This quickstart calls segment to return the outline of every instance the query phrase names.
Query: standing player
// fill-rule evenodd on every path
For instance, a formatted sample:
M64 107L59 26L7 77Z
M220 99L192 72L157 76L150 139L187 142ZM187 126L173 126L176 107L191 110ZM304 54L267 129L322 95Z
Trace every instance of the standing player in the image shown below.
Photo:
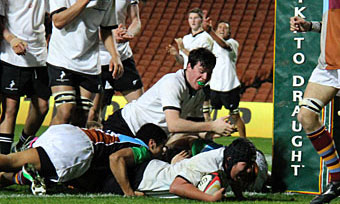
M48 0L36 0L30 1L20 0L18 1L7 1L6 17L8 22L3 32L4 39L1 44L1 78L2 102L3 113L1 117L0 130L0 149L1 153L5 154L9 153L14 134L15 124L20 101L20 96L26 95L31 98L31 102L30 113L26 121L22 136L18 147L23 144L29 135L34 135L40 127L48 110L48 100L50 96L50 90L48 86L48 78L46 66L47 50L45 35L44 19L48 8ZM17 5L21 5L19 8Z
M321 48L321 53L318 60L318 64L312 73L305 91L303 99L300 103L301 108L298 115L298 119L315 149L324 161L330 174L330 182L323 193L312 200L310 204L315 204L328 203L340 195L340 160L335 148L334 142L332 137L320 120L319 114L324 106L332 100L340 89L340 82L338 77L340 68L340 44L338 43L340 40L340 34L338 18L340 12L339 1L328 1L329 7L323 15L322 22L309 22L297 17L291 17L290 26L291 31L296 31L300 32L309 31L321 31L321 40L320 44Z
M205 83L209 81L213 67L214 69L216 57L211 52L205 48L198 48L190 52L189 57L189 61L187 65L187 69L181 69L174 73L167 74L146 92L137 100L127 104L125 107L117 111L104 122L104 130L111 130L115 132L131 136L135 136L136 131L143 125L147 123L153 123L161 127L165 132L170 133L201 132L210 131L222 135L229 135L234 129L232 125L225 121L228 117L222 117L214 121L204 122L196 122L188 119L188 118L202 115L202 105L205 98L205 94L202 89Z
M190 10L188 14L188 22L191 29L191 33L186 35L182 38L178 38L174 40L176 41L179 51L178 53L176 49L173 45L168 45L167 50L169 54L173 55L178 63L184 66L184 68L185 68L188 62L188 60L189 52L194 49L202 47L207 49L212 50L213 46L213 41L209 34L203 30L202 25L204 17L203 11L202 10L198 8L193 8L195 9Z
M3 1L1 1L0 4L0 43L2 40L3 36L3 32L5 25L5 5Z
M238 49L239 45L237 41L231 38L231 30L229 22L223 21L219 22L217 28L216 33L212 28L212 21L208 18L204 20L203 26L206 32L214 39L213 52L217 58L216 65L211 77L210 84L210 96L211 104L214 109L221 109L223 106L230 111L230 114L238 129L239 135L242 137L246 137L245 125L241 117L239 112L240 92L240 83L236 73L236 64L238 53Z
M66 182L79 177L100 167L106 172L106 170L114 172L114 168L121 168L121 166L115 166L116 162L120 162L122 157L126 158L127 164L123 163L131 168L135 165L151 159L153 157L158 157L162 152L163 147L167 137L163 130L154 124L147 124L141 127L137 134L140 139L135 139L124 135L114 134L107 134L100 130L89 129L84 129L68 124L50 126L33 144L33 148L20 152L7 155L0 154L0 171L5 172L17 172L23 166L23 170L13 176L13 173L2 174L0 181L2 186L14 184L27 184L32 182L31 187L33 194L43 194L47 192L44 183L44 179L56 182ZM124 176L124 171L119 173ZM118 154L112 155L116 152Z
M85 126L89 109L92 107L92 101L94 94L101 90L100 79L99 40L98 30L100 30L103 42L111 57L109 69L113 70L112 77L119 78L123 72L123 68L121 63L119 54L116 47L114 38L111 31L116 24L115 0L97 0L93 1L87 0L50 0L51 14L53 25L53 31L50 40L48 58L47 58L51 89L55 100L56 108L56 113L50 124L55 124L72 123L81 126Z
M128 102L138 99L143 93L143 85L134 60L132 50L129 43L134 37L140 33L141 27L141 23L139 15L139 8L138 6L139 0L116 0L116 8L118 28L114 29L115 38L118 43L117 46L124 69L124 73L122 77L118 79L112 79L112 71L109 71L110 53L105 49L104 45L100 42L100 54L102 69L101 78L104 91L103 93L97 94L94 100L94 106L90 109L89 121L98 119L101 112L105 105L110 105L115 91L120 91ZM126 18L131 18L131 23L126 30Z

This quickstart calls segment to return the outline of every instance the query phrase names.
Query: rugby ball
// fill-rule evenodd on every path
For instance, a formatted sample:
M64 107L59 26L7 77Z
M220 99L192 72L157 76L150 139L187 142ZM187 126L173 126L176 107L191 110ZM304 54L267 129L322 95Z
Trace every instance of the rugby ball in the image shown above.
M210 173L203 176L200 180L197 186L197 188L207 194L212 195L216 192L221 189L222 185L221 178L220 178L218 173L216 172L212 173Z

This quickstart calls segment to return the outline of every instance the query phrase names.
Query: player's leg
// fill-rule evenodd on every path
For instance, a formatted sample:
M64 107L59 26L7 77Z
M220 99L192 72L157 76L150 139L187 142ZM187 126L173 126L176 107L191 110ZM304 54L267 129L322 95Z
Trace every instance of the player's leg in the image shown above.
M89 110L92 108L93 104L93 99L95 96L95 94L99 93L102 91L100 75L93 75L77 74L77 75L76 79L79 84L79 96L77 99L77 105L75 113L72 118L72 124L82 127L85 127L88 118Z
M54 116L51 121L51 125L61 124L65 124L71 122L71 117L75 109L76 105L76 88L74 84L74 74L68 70L61 67L57 67L50 64L47 64L48 69L49 85L51 87L52 95L54 98L55 105Z
M24 69L4 62L2 62L1 79L1 90L3 95L2 100L2 109L3 111L1 116L0 129L0 152L7 155L10 151L10 149L14 136L15 123L19 107L20 100L20 96L24 95L24 89L27 81L30 80L31 71L28 67Z
M233 109L235 110L231 110L231 117L237 127L240 137L246 137L246 130L244 122L242 118L241 117L239 111L240 113L239 109Z
M101 121L101 112L102 102L103 94L101 93L97 93L94 98L93 101L93 105L90 109L88 115L87 122L95 121L100 123Z
M23 166L27 163L33 164L36 169L39 170L41 166L38 152L35 147L24 151L8 154L9 155L0 154L0 171L10 172L14 172L20 170L22 166Z
M77 99L77 103L76 110L73 115L72 118L72 124L81 127L85 127L87 121L90 108L93 106L93 99L95 94L90 91L89 91L82 87L80 87L80 98Z
M55 102L55 111L54 116L51 121L51 125L61 124L65 124L70 123L72 114L73 114L76 107L76 92L73 86L52 86L51 89Z
M31 103L28 116L27 116L24 128L17 144L15 147L16 150L20 150L24 144L26 144L34 138L37 132L41 126L49 109L49 99L51 94L51 90L48 86L48 75L46 67L38 67L35 69L35 73L32 80L32 87L27 94L31 99Z
M298 116L298 120L302 125L308 137L316 150L320 156L324 160L326 165L329 170L331 182L327 187L326 191L312 201L312 203L324 203L324 201L329 201L335 198L340 191L335 189L340 188L340 162L339 157L336 151L334 143L332 137L320 120L319 114L323 108L324 104L328 104L330 100L332 100L338 91L336 88L328 86L321 85L316 83L309 82L306 88L303 101L299 103L301 107Z
M129 58L127 59L122 61L122 63L124 67L124 73L123 75L120 79L116 80L115 79L114 88L116 91L120 91L128 102L130 102L139 98L144 92L142 81L140 76L136 68L135 62L134 62L133 58Z

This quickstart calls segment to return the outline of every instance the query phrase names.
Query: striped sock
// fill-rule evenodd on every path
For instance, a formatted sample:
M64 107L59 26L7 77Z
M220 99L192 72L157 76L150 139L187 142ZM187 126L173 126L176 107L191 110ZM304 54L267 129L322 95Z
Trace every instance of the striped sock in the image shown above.
M335 146L332 138L330 134L323 125L320 129L311 133L307 134L308 137L317 151L324 161L329 171L331 177L331 181L340 181L340 162L339 157L336 150L335 151Z
M8 154L10 153L10 149L13 141L14 135L15 134L8 134L0 133L0 153L3 154Z
M20 185L25 185L30 184L30 181L23 176L23 173L21 169L19 172L14 174L12 178L13 183Z

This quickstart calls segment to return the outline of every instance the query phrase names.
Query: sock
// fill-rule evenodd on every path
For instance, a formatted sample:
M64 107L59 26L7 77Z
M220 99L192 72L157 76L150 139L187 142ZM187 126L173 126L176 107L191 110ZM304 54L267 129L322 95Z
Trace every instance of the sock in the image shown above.
M340 161L332 138L330 134L323 125L320 129L311 133L307 134L308 137L317 151L324 161L329 171L331 177L331 181L340 181Z
M11 146L13 141L14 135L15 134L10 134L0 133L0 153L3 154L9 154L10 152Z
M22 132L22 133L17 144L17 146L22 146L27 139L30 135L26 134L23 129Z
M12 178L13 183L20 185L26 185L31 183L30 181L23 176L22 170L18 171L20 172L14 174Z

